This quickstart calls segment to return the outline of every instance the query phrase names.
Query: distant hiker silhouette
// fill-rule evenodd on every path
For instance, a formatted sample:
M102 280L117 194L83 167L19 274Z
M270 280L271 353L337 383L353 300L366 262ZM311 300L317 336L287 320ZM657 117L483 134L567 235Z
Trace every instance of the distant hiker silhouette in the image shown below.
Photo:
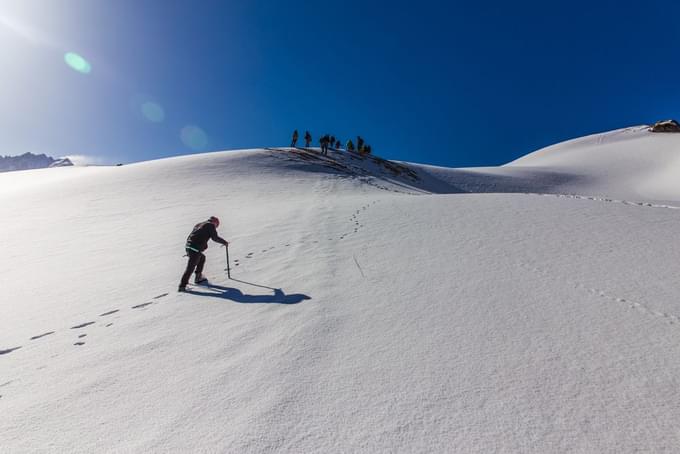
M298 131L296 130L294 130L292 137L291 147L293 148L297 146L296 145L298 138Z
M307 132L306 130L304 138L305 142L305 147L309 147L311 143L312 139L312 137L308 130Z
M364 143L364 139L360 136L357 136L357 142L356 147L358 152L363 152Z
M186 242L185 248L188 259L187 267L181 279L178 291L182 292L186 290L186 286L192 273L195 271L195 278L194 283L199 284L208 281L202 274L205 262L205 256L202 252L208 248L207 244L210 239L225 246L229 245L227 241L219 237L216 230L220 223L218 217L212 216L208 220L195 225Z
M327 134L322 137L319 140L321 148L321 152L323 155L327 155L330 141L330 138L328 134Z

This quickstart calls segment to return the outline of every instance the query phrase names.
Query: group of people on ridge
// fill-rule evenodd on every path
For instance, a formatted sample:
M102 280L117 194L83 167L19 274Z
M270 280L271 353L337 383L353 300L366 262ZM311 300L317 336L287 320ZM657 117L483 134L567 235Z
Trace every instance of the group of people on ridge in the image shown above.
M322 155L327 155L329 147L338 150L342 148L341 140L332 135L326 134L319 138L320 147ZM346 151L356 152L363 154L370 154L372 150L370 145L366 144L361 136L357 136L356 148L351 139L347 141L345 147ZM292 135L291 148L296 148L299 136L299 132L295 129ZM312 141L312 137L309 131L305 131L304 139L305 141L305 148L309 148Z
M371 154L372 149L370 145L366 144L364 140L361 136L357 136L357 140L356 149L354 144L351 139L347 142L346 146L346 150L352 152L357 152L361 154Z

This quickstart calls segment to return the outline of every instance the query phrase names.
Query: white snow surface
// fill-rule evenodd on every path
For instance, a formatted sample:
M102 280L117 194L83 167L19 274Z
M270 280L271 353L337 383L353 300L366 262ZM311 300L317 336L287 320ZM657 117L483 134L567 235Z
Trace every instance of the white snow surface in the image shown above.
M337 151L322 159L315 151L271 149L208 153L115 167L70 167L0 174L0 284L0 452L178 452L302 452L611 453L680 451L680 272L679 211L673 202L680 200L680 135L650 133L639 127L586 137L540 150L501 168L451 169L404 163L397 176L380 161L371 161ZM206 253L210 286L192 286L188 294L175 291L185 264L183 242L194 224L213 215L221 218L220 234L230 242L231 280L225 274L225 249L212 242Z

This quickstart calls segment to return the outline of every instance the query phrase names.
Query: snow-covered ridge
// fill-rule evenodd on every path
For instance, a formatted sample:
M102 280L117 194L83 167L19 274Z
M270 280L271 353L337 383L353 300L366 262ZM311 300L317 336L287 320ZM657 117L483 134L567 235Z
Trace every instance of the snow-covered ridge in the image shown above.
M680 135L669 133L651 133L648 126L636 126L593 135L564 142L538 150L508 164L505 168L537 172L554 172L574 178L558 187L558 191L648 200L659 200L676 201L680 200Z
M141 166L145 168L162 167L169 177L179 172L189 163L207 174L218 174L224 171L235 177L255 170L272 178L285 178L296 172L331 174L353 179L380 188L411 193L567 193L645 201L680 202L680 134L650 132L648 126L636 126L570 140L538 150L501 167L448 168L405 162L389 161L376 156L365 156L333 149L328 156L321 155L318 149L273 148L210 153L169 158L122 166L126 169ZM50 178L61 179L55 175Z
M455 169L408 163L426 183L425 189L439 193L486 193L490 192L576 194L644 201L680 202L680 134L650 132L648 126L636 126L570 140L541 149L500 167L459 168Z
M642 125L592 135L567 141L538 150L501 167L461 168L447 168L404 162L399 163L381 160L383 164L366 161L356 155L341 152L331 153L330 159L340 163L348 163L349 170L394 182L417 191L445 194L450 193L537 193L576 194L644 201L659 200L669 202L680 201L680 134L650 132L649 126ZM385 163L401 166L401 172L390 172ZM410 170L407 178L403 168Z

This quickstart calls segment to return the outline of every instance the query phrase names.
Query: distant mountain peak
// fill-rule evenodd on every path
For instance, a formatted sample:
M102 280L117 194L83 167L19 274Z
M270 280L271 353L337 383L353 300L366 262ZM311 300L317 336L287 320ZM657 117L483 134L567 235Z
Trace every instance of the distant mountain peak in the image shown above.
M0 172L36 169L54 167L73 166L72 161L68 158L53 158L44 154L25 153L18 156L0 156Z

